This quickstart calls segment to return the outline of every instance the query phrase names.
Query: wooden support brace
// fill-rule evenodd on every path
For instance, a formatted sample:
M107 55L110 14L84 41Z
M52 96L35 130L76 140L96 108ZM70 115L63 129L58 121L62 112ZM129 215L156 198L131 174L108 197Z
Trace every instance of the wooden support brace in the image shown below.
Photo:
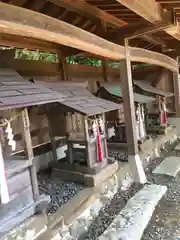
M68 67L66 62L66 58L65 55L64 57L62 53L58 52L58 55L59 69L61 77L61 80L66 80L64 81L68 80Z
M71 113L68 112L66 115L66 125L67 139L68 155L69 160L68 158L68 160L69 164L73 164L73 157L72 146L73 148L72 143L69 142L69 135L71 131L71 126L70 128L71 122Z
M108 78L107 67L107 61L106 60L102 60L103 76L104 82L108 82Z
M89 139L88 126L88 119L85 115L84 120L84 132L85 136L86 150L86 158L87 164L89 168L92 168L91 157L89 156L91 156L89 143Z
M30 167L31 182L32 186L33 192L34 201L37 201L39 198L39 191L37 177L36 167L33 161L34 157L33 151L31 138L30 131L30 126L28 112L27 108L26 108L22 111L21 118L22 133L22 137L24 144L24 148L25 154L28 160L32 161L32 165Z
M175 103L176 119L176 125L178 137L180 134L180 127L179 123L180 117L180 88L179 73L179 68L177 68L177 72L174 72L173 75L174 92L175 96ZM179 60L179 58L177 58L177 63Z
M180 88L179 73L179 68L177 68L177 72L174 72L173 75L174 91L175 97L175 103L176 117L179 118L180 118ZM178 62L178 57L177 60Z
M126 133L128 145L128 160L130 165L133 178L135 182L143 183L147 182L144 170L139 155L138 148L138 144L136 134L136 121L135 116L134 99L133 92L132 79L131 64L129 58L128 50L127 48L127 53L126 60L121 61L120 64L120 72L122 83L123 100L124 104L124 109L125 109L124 113L126 128Z
M105 114L103 114L102 119L104 123L104 133L105 137L104 142L104 147L105 155L106 159L108 159L108 155L107 140L107 135L108 131L106 122L106 118Z
M52 124L50 116L49 115L47 116L48 120L49 134L51 142L52 152L53 161L57 161L58 160L56 148L56 142L55 138L53 134Z

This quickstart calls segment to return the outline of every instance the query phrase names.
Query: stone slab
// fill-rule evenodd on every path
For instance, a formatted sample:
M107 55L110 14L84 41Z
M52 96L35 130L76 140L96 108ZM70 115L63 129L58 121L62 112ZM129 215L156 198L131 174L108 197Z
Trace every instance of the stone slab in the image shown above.
M178 144L175 148L176 151L180 151L180 144Z
M176 176L180 170L180 157L172 156L166 158L154 169L153 174L157 174L166 175L173 177L177 177Z
M69 170L59 169L53 168L53 173L52 171L53 176L61 177L60 178L61 180L66 181L71 181L80 183L85 185L89 187L94 187L99 185L103 182L109 178L118 171L119 167L119 165L117 161L116 161L113 163L109 164L105 167L98 173L93 175L91 174L86 174L78 172L77 172L74 170Z
M40 215L36 215L30 218L23 223L19 226L8 233L5 237L0 240L4 240L20 239L26 239L27 235L28 235L31 233L34 235L31 235L31 240L33 240L37 239L42 232L46 230L47 226L46 227L47 221L46 223L46 219L42 214Z
M153 184L151 185L147 185L141 190L132 197L127 203L124 209L116 217L109 227L106 230L98 239L99 240L110 240L108 239L115 240L119 239L124 240L140 240L143 234L143 233L149 222L155 209L155 208L159 201L167 191L167 187Z

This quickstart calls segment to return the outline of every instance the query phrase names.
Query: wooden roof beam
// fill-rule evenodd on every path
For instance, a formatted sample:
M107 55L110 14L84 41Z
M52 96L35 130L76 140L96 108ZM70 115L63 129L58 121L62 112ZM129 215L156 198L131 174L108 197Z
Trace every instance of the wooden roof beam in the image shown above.
M117 2L118 2L130 9L138 15L142 17L148 21L152 23L156 23L162 21L163 17L163 11L160 5L154 0L145 0L147 1L141 0L117 0Z
M141 37L142 39L149 42L150 43L154 44L155 45L166 46L167 45L163 40L159 39L158 38L151 35L145 35Z
M22 8L14 6L0 2L0 34L9 34L24 37L28 37L67 46L74 48L110 59L118 61L125 58L125 47L115 44L74 26L59 20L53 18L46 15L42 14ZM138 48L134 48L130 47L130 60L133 61L145 62L153 64L167 68L172 71L177 71L177 62L169 57L165 55L150 51Z
M69 10L77 13L87 18L94 20L101 19L103 23L104 22L108 23L109 25L119 27L127 24L128 23L124 21L119 18L112 15L92 5L88 3L83 0L47 0L50 2L58 6L63 7Z
M158 3L154 0L145 0L147 1L141 0L115 0L117 1L128 8L135 12L137 14L145 19L151 23L163 22L167 22L172 19L170 12L164 10L159 3ZM177 25L175 25L164 30L165 32L177 39L180 40L180 27Z
M125 27L123 27L117 30L113 30L109 35L111 36L108 39L116 43L119 43L124 44L124 39L128 37L131 37L132 35L141 34L141 32L149 31L154 30L162 26L163 28L164 24L157 24L153 26L149 26L146 24L141 24L143 23L138 24L136 23L132 23ZM148 35L143 35L138 37L152 44L156 45L160 45L165 46L166 44L163 40L159 39L151 34L146 34ZM141 30L137 32L137 29L139 29Z
M72 55L72 54L74 51L75 50L69 47L65 46L64 46L54 43L31 38L15 36L7 34L0 34L0 46L6 46L12 48L23 48L36 51L37 50L47 52L56 53L60 51L64 53L63 54L67 56Z

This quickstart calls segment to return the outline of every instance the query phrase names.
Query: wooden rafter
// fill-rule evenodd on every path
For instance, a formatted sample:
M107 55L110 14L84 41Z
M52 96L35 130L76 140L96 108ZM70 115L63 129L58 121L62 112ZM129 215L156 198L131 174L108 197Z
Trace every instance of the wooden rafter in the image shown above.
M49 2L53 3L58 6L63 7L71 11L77 12L77 13L82 15L90 19L95 20L100 19L104 22L106 22L111 25L114 26L119 27L127 24L126 22L98 8L94 6L89 4L83 0L49 0Z
M171 14L170 14L163 9L159 3L154 0L145 0L147 1L141 0L115 0L118 2L135 12L137 14L153 24L157 22L167 22L169 17L170 18L171 18ZM180 40L180 31L179 26L173 26L163 30L165 31L165 32L177 39Z
M132 23L125 27L125 26L119 29L115 30L112 31L109 35L108 39L116 43L123 44L124 44L124 39L131 36L141 32L136 32L138 31L136 30L139 29L143 30L142 32L145 31L152 29L154 29L158 26L156 25L149 27L147 27L147 24L142 23L136 24L138 23ZM155 45L166 46L166 44L163 40L156 37L151 34L147 34L149 35L143 35L138 38L140 38L150 43ZM157 25L160 26L160 24Z
M118 0L116 1L118 2L130 9L134 12L148 21L152 23L156 23L162 21L163 18L162 13L162 9L161 9L159 4L154 0Z
M17 6L21 6L27 2L29 0L12 0L8 1L9 4L13 4Z
M61 21L48 16L25 9L7 4L0 2L0 34L9 34L17 36L28 37L58 44L60 44L74 48L107 58L114 60L119 60L125 58L125 48L116 44L110 42L97 36L80 29L76 27ZM146 62L152 64L158 65L169 69L172 71L177 71L177 63L172 59L164 55L158 53L137 48L130 48L130 60L133 61Z
M35 4L32 0L30 3L29 1L30 7L28 7L32 10L36 11L40 11L43 7L45 3L43 2L45 1L35 1Z

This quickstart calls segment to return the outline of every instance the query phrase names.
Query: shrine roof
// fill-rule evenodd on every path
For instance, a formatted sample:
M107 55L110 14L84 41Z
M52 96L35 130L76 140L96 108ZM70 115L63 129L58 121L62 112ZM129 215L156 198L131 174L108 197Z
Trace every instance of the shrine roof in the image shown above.
M99 98L95 96L89 91L87 87L87 83L82 83L63 81L59 82L50 80L48 81L38 81L37 82L48 88L65 96L66 100L62 102L63 101L58 101L63 105L84 115L92 116L94 115L103 113L118 109L119 108L119 104L114 103L110 101ZM48 80L48 77L44 77L47 79L45 80ZM41 80L39 79L35 78L35 80Z
M123 94L120 84L105 84L100 88L100 92L102 88L103 88L114 97L123 98ZM138 103L147 103L155 101L155 99L154 98L143 95L142 94L134 93L134 101Z
M166 97L170 97L174 95L174 93L166 92L159 89L155 87L154 87L149 83L145 81L141 81L138 80L134 81L134 84L140 88L144 91L149 92L147 93L151 93L161 96Z
M60 100L63 101L63 95L59 93L55 93L55 92L49 89L36 84L34 84L24 79L15 71L11 69L5 68L0 68L0 110L10 109L14 108L29 107L27 106L38 105L48 103L56 102Z

